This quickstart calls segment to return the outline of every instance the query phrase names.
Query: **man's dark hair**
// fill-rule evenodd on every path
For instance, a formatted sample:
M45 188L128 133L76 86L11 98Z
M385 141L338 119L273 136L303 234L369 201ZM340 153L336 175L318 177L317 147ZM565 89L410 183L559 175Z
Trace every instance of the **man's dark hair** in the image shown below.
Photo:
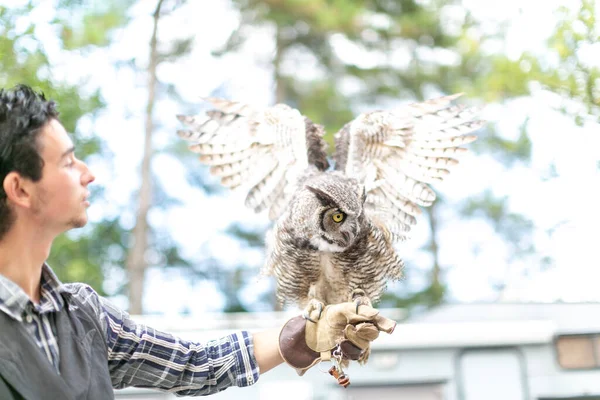
M7 197L3 187L4 178L10 173L14 171L27 178L37 182L42 176L43 160L39 153L37 138L42 128L52 119L59 117L54 101L47 101L43 93L38 93L28 86L24 85L18 85L10 90L0 89L0 239L5 235L14 221L14 215L8 204Z

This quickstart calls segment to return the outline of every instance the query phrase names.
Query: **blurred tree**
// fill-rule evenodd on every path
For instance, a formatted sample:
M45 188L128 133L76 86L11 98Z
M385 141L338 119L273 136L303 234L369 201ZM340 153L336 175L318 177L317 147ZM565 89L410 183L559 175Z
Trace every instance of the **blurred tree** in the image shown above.
M104 46L110 43L112 33L127 22L126 12L129 5L127 1L108 1L84 6L81 2L65 0L54 1L54 7L46 8L52 2L31 0L11 9L0 5L0 87L11 87L19 83L24 83L44 92L47 98L53 99L59 104L60 118L67 131L72 133L79 158L86 160L92 155L107 154L102 141L89 132L80 130L78 124L82 117L92 118L104 107L99 90L81 90L85 81L71 82L55 78L55 71L60 68L56 60L64 56ZM69 232L56 239L48 261L63 281L78 281L88 283L103 295L104 266L111 261L105 250L110 246L120 246L124 232L111 220L104 220L80 230ZM48 47L56 42L60 45L59 54L52 54ZM92 188L93 197L96 201L103 194L96 188ZM33 16L45 15L48 19L43 22Z
M581 0L578 7L561 6L556 12L557 18L556 28L548 42L548 52L542 55L527 55L540 67L530 76L530 80L540 82L545 89L555 92L563 98L562 111L573 116L577 124L581 125L588 121L594 121L600 124L600 65L596 56L600 40L599 3L595 0Z
M231 0L240 13L240 24L227 41L215 54L220 55L242 50L254 31L265 30L273 34L274 54L270 55L254 51L259 62L265 62L261 57L272 57L274 102L283 102L298 108L311 119L326 126L330 143L333 133L360 111L393 106L401 102L425 99L443 93L466 92L469 98L479 98L488 102L528 94L529 68L541 69L535 60L530 60L527 69L522 59L513 60L500 52L489 51L503 41L505 31L501 25L493 29L483 29L481 25L489 21L478 21L457 1L375 0L371 1L339 0L281 1ZM443 278L444 264L439 255L439 230L444 222L440 216L451 210L467 210L458 204L447 204L440 198L435 207L425 210L429 225L429 242L423 249L432 255L432 264L426 286L416 290L402 289L388 294L384 301L387 305L411 306L416 305L434 306L446 300L446 285ZM509 160L508 165L527 162L531 146L526 131L518 139L507 139L495 134L494 127L489 125L474 148L480 153L488 152L495 156L501 154L501 162ZM502 207L500 214L485 211L494 207L497 200L489 193L476 204L484 211L480 215L464 212L462 218L485 218L501 236L502 222L511 210ZM524 217L512 226L512 239L529 236L534 228ZM410 255L407 255L407 276L410 281L412 271Z
M143 157L140 169L140 186L137 196L137 211L134 225L130 239L130 248L127 254L126 263L128 278L128 286L129 312L135 314L143 313L143 298L145 275L148 268L154 265L182 267L190 264L180 255L178 246L164 232L159 236L152 228L148 220L149 214L153 208L165 208L169 202L175 201L167 196L165 191L156 185L157 180L152 171L152 163L156 152L153 146L153 139L158 129L155 121L154 110L160 95L178 97L174 87L167 85L161 85L157 76L157 69L162 62L175 62L180 58L188 54L193 42L191 38L178 39L170 42L166 48L161 48L159 40L159 29L161 18L172 12L186 2L177 0L170 1L158 0L153 16L153 26L150 40L149 55L147 70L147 91L148 95L145 112L145 129Z

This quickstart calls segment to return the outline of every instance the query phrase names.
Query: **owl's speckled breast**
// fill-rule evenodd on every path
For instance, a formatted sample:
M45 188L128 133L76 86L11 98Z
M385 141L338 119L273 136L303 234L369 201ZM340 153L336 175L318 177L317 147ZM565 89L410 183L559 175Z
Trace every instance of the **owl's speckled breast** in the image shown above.
M347 277L343 276L342 269L336 265L336 257L330 252L322 252L319 254L320 274L318 280L310 286L309 296L318 299L326 304L333 304L341 301L345 301L345 299L340 299L340 295L346 291L343 289L341 294L339 289L346 287Z

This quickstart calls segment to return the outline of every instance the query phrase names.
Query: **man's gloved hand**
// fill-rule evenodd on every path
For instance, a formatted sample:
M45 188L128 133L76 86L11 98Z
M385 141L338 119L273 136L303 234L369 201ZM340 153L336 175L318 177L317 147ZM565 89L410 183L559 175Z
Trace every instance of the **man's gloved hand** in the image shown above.
M333 351L344 360L355 360L364 361L370 349L370 343L378 337L380 331L392 333L396 325L395 321L379 315L379 311L368 305L357 305L354 301L326 306L322 309L316 305L309 308L308 320L302 316L294 317L285 324L280 334L279 341L279 349L284 360L290 365L295 368L299 375L303 375L308 369L319 362L331 359Z

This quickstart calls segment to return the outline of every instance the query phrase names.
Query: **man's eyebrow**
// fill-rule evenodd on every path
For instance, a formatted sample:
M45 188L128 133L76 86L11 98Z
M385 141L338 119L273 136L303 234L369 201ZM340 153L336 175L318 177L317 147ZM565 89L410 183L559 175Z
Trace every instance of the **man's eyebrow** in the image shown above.
M75 151L75 148L76 147L72 146L64 152L61 156L61 159L69 155Z

